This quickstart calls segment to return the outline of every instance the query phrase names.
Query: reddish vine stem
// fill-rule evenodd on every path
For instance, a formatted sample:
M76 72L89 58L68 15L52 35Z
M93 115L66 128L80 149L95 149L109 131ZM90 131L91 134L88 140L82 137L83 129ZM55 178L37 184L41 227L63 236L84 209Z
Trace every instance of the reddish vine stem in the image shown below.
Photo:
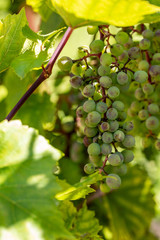
M27 91L22 97L11 111L7 116L6 119L9 121L13 118L16 113L26 101L37 88L40 84L50 76L52 71L53 66L59 55L62 50L67 42L70 36L74 29L70 27L68 27L68 28L60 42L52 56L49 62L45 68L42 67L43 71L39 77L38 78Z

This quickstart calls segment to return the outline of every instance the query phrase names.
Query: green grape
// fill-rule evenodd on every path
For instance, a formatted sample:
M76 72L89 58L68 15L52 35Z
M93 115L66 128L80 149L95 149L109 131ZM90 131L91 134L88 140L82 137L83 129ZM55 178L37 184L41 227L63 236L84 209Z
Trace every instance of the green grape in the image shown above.
M123 129L126 131L131 131L134 127L134 126L132 121L127 121L129 122L125 122L123 125Z
M149 68L149 63L145 60L141 60L138 64L138 66L139 70L147 72Z
M115 37L115 38L117 42L117 43L122 44L124 44L128 42L129 38L128 34L125 32L121 31L117 33Z
M93 96L95 91L95 87L91 84L89 84L85 86L82 92L85 97L92 97Z
M137 101L133 101L131 105L131 109L133 112L137 112L141 110L142 106L142 104L141 103Z
M109 88L107 94L108 92L108 96L112 99L114 99L118 97L120 93L120 90L115 86L113 86Z
M88 122L91 127L94 126L98 125L98 124L101 120L101 116L98 112L94 111L93 111L89 113L88 114L87 116Z
M119 111L123 111L125 106L124 107L124 103L121 101L114 101L112 105L112 107L118 110Z
M71 73L72 73L77 76L80 76L82 72L82 66L78 63L74 63L71 68Z
M133 46L133 42L132 38L129 37L129 38L128 42L124 44L124 47L127 49L131 48Z
M140 56L140 49L137 47L133 47L128 50L128 54L131 59L138 59Z
M90 47L91 52L96 54L102 52L102 51L104 47L104 42L101 40L94 40L94 41L90 43L89 47Z
M139 45L140 49L144 50L148 50L150 48L151 44L150 40L143 38L145 39L142 39L139 43Z
M97 33L98 31L98 26L88 26L87 29L88 34L93 35Z
M95 168L94 164L90 163L89 163L85 165L84 168L84 172L87 174L91 174L95 172Z
M149 29L147 29L142 32L142 36L147 39L152 39L154 35L154 33Z
M98 74L101 76L105 76L110 74L110 70L111 70L109 66L106 66L100 65L98 69Z
M60 58L57 63L59 68L63 71L70 71L73 63L71 58L64 56Z
M147 118L146 123L146 128L150 130L154 130L158 128L159 126L159 119L158 118L154 116L149 116L151 117Z
M110 55L107 53L103 53L100 58L100 61L101 65L106 66L108 66L112 64L112 59L111 55Z
M139 34L143 32L145 29L146 31L146 26L143 24L139 24L136 26L136 30L137 30Z
M152 60L153 60L155 64L160 64L160 53L155 53L153 56Z
M109 144L103 143L101 146L101 153L106 156L108 156L112 151L112 146Z
M100 191L104 193L106 193L110 192L110 190L109 186L105 183L101 183L100 186Z
M148 75L145 71L141 71L140 69L140 71L136 71L134 74L134 78L136 82L143 83L146 81L147 81L148 77Z
M159 107L156 103L152 103L148 105L148 112L151 114L155 114L159 113Z
M81 118L85 116L85 113L82 106L79 106L76 111L76 115Z
M154 89L153 85L152 85L149 83L145 83L142 88L144 93L148 95L152 94L154 91Z
M87 147L92 143L92 139L87 137L86 135L83 139L83 142L86 147Z
M95 101L93 100L88 100L84 102L83 106L83 110L88 113L94 111L96 107Z
M88 47L86 46L81 46L79 47L78 48L78 55L81 59L82 58L87 55L88 49Z
M160 41L160 29L158 29L155 33L154 38L159 44Z
M112 189L118 189L120 187L121 183L121 178L116 174L109 174L106 179L106 182L108 186Z
M93 157L93 155L89 155L89 158L92 163L96 166L99 166L101 163L101 156L94 155Z
M98 130L97 128L93 128L85 127L84 132L84 134L88 137L93 137L97 134Z
M70 79L70 83L73 88L78 89L81 87L82 83L82 78L78 76L74 76Z
M102 122L100 126L99 127L100 131L103 132L108 131L110 128L110 126L108 122Z
M112 85L112 79L110 77L106 76L102 76L101 78L100 76L99 82L102 87L107 88L111 87Z
M122 54L118 56L118 60L123 63L127 62L128 58L129 58L128 53L125 49Z
M72 132L74 129L75 125L74 120L72 116L67 116L63 118L62 123L61 121L63 131L65 131L67 133Z
M124 111L122 111L118 113L118 120L121 121L125 121L127 117L127 113Z
M129 148L131 148L135 146L135 138L131 135L125 135L125 137L122 143L124 147Z
M133 151L129 150L123 150L122 153L124 158L124 162L127 163L131 162L134 158L134 156Z
M127 74L123 72L119 72L117 75L117 81L120 85L124 85L128 83L128 75Z
M160 150L160 139L157 139L155 142L155 147L159 152Z
M116 150L115 154L116 154L120 157L121 161L121 164L124 160L124 157L122 153L121 152L117 152Z
M108 162L113 166L118 166L122 164L120 163L122 163L119 155L115 153L111 154L108 158Z
M107 107L108 108L106 103L102 102L98 102L96 105L96 111L100 113L105 113L107 111Z
M111 143L113 141L113 137L112 133L104 132L102 136L102 141L105 143Z
M114 131L118 130L119 126L119 124L117 120L113 120L115 121L110 121L109 124L110 128L109 126L109 131L112 132L116 132Z
M143 100L145 97L144 93L142 89L143 88L137 88L135 92L135 98L138 100Z
M118 44L113 44L112 46L111 44L111 49L110 49L112 54L117 57L121 55L123 53L124 49L122 45Z
M127 172L127 168L126 164L123 164L114 168L114 172L115 172L120 175L125 175Z
M143 109L139 111L138 115L139 119L143 121L146 120L149 116L148 111L144 109Z
M149 74L150 74L152 78L158 78L159 81L160 71L160 66L158 65L152 65L149 69Z
M116 130L118 131L114 132L113 137L114 135L114 139L118 142L122 142L124 140L125 136L125 134L120 130Z
M101 150L100 145L97 143L91 143L88 147L88 149L87 150L89 155L93 155L94 156L95 155L96 156L100 154Z
M85 70L84 75L86 77L90 77L94 75L94 73L93 69L89 68Z
M110 120L115 120L118 116L118 111L114 108L110 108L107 110L106 117Z

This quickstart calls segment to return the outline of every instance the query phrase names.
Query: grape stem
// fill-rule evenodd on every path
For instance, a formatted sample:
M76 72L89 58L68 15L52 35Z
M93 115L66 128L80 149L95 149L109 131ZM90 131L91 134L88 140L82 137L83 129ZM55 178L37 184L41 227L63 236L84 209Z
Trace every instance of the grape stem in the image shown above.
M16 113L22 106L31 95L38 87L39 85L51 75L52 71L52 69L59 55L66 44L68 40L74 29L70 27L68 27L63 37L58 45L49 62L45 68L42 66L43 71L42 72L38 78L31 86L22 97L11 111L7 116L6 119L9 121L13 118Z

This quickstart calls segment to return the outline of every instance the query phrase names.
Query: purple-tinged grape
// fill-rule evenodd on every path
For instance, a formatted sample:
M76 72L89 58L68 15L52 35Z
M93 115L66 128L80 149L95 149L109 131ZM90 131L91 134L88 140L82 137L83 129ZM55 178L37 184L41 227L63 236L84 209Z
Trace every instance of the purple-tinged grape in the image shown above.
M59 68L63 71L70 71L73 64L72 59L68 57L64 56L60 58L57 63Z
M133 47L128 50L128 54L131 59L138 59L140 56L140 49L137 47Z
M153 60L155 64L160 64L160 53L155 53L153 56L152 60Z
M159 44L160 41L160 29L158 29L155 33L154 38Z
M146 39L142 39L139 43L139 45L140 49L144 50L148 50L150 48L151 44L150 40Z
M128 42L124 44L124 47L127 49L131 48L133 46L133 42L132 38L129 37L129 38Z
M123 150L122 153L124 158L124 162L127 163L131 162L134 158L134 155L132 151L130 150Z
M90 163L87 163L84 167L84 172L87 174L91 174L95 172L95 168L94 164Z
M106 103L104 102L98 102L96 105L96 111L100 113L105 113L107 111L107 107L108 108Z
M114 139L118 142L122 142L124 140L125 136L125 134L120 130L116 130L118 131L114 132L113 137L114 135Z
M146 120L149 116L148 111L144 109L143 109L139 111L138 115L139 119L143 121Z
M107 110L106 117L110 120L115 120L118 116L118 111L114 108L110 108Z
M159 126L159 119L158 118L154 116L150 116L148 119L147 117L146 124L147 129L152 130L154 130L158 128Z
M134 74L134 78L136 82L143 83L146 81L147 81L148 77L148 74L144 71L136 71Z
M109 88L107 94L108 92L108 96L112 99L114 99L118 97L120 93L120 90L115 86L113 86Z
M118 113L118 120L123 122L124 121L125 121L127 117L127 113L124 111L122 111Z
M97 134L98 130L97 128L93 128L85 127L84 132L84 134L88 137L93 137Z
M123 53L124 49L122 45L118 44L113 44L112 46L111 44L111 49L110 49L112 54L117 57L121 55Z
M104 132L102 136L102 141L105 143L111 143L113 141L113 137L112 133Z
M125 106L124 107L124 103L121 101L114 101L112 105L112 107L118 110L119 111L123 111Z
M152 76L150 77L157 78L160 79L158 78L160 75L160 66L158 65L152 65L149 69L149 74Z
M108 156L112 151L112 146L109 144L103 143L101 146L101 153L106 156Z
M94 76L94 72L93 69L89 68L85 70L84 75L85 77L89 77Z
M124 160L124 157L122 153L120 152L115 152L115 154L116 154L120 157L121 161L121 164Z
M122 54L119 56L118 55L118 60L123 63L127 62L128 58L129 58L128 53L125 49Z
M115 167L114 168L114 172L115 172L120 175L125 175L127 172L127 168L126 164L122 164L122 165Z
M88 121L88 124L92 126L94 126L98 125L98 124L101 120L101 116L98 112L94 111L93 111L89 113L88 113L87 117Z
M88 113L94 111L96 107L96 105L94 101L92 100L88 100L84 102L83 106L83 110Z
M111 154L108 158L108 162L113 166L117 166L121 165L122 162L119 155L115 153Z
M117 75L117 81L120 85L124 85L128 83L128 75L127 74L123 72L119 72Z
M140 101L141 99L142 101L145 97L144 92L143 93L142 88L137 88L135 92L135 98Z
M160 150L160 139L157 139L155 142L155 147L159 152Z
M81 87L82 83L82 78L78 76L74 76L70 79L70 83L73 88L78 89Z
M85 116L85 113L82 106L79 106L76 111L77 118L78 117L80 117L81 118Z
M106 182L108 186L112 189L118 189L120 187L121 183L121 178L116 174L109 174L106 179Z
M153 115L154 114L160 113L159 112L159 107L156 103L152 103L148 105L148 112Z
M95 87L91 84L89 84L85 86L83 90L83 92L82 92L85 97L92 97L93 96L95 91Z
M82 72L82 66L78 63L74 63L71 68L71 73L77 76L80 76Z
M112 59L111 55L110 55L107 53L103 53L100 58L100 61L101 65L106 66L108 66L112 64Z
M108 131L110 128L110 124L107 122L102 122L99 128L100 128L100 131L103 132Z
M152 39L154 35L153 31L149 30L151 29L147 29L142 32L142 36L147 39Z
M122 143L124 147L129 148L131 148L135 146L135 138L131 135L125 135L125 137Z
M131 111L136 112L140 111L142 107L142 104L141 103L137 101L133 101L130 107L131 107Z
M104 42L101 40L93 40L95 41L91 42L89 46L92 53L96 53L94 54L98 53L102 52L102 51L104 47Z
M105 76L110 74L110 70L111 70L109 66L106 66L100 65L98 69L98 74L101 76Z
M93 35L97 33L98 31L98 26L88 26L87 29L88 34Z
M142 88L144 93L148 95L152 94L154 91L154 89L153 85L152 85L149 83L145 83Z
M125 122L123 125L123 129L128 132L129 131L131 131L134 127L133 122L131 121L127 121L129 122Z
M87 147L92 143L92 139L87 137L86 135L83 139L83 142L86 147Z
M138 66L139 70L147 72L149 68L149 63L145 60L141 60L138 64Z
M100 76L99 82L102 87L107 88L111 87L112 85L112 79L110 77L106 76L102 76L101 78Z
M109 126L109 131L112 132L116 132L114 131L118 130L119 126L119 124L117 120L113 120L115 121L110 121L109 124L110 128Z
M87 150L89 155L91 155L96 156L100 154L101 150L100 145L97 143L91 143L88 147L88 149Z
M116 34L115 38L117 42L117 43L122 44L123 44L127 43L129 39L129 36L126 32L120 31Z

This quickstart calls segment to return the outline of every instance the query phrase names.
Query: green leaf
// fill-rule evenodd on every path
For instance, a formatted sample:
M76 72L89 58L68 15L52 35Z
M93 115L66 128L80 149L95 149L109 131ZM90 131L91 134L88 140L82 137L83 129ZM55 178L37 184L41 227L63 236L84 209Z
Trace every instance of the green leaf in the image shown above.
M31 240L31 232L37 235L36 240L48 240L52 239L54 240L58 237L69 239L73 239L71 234L65 229L64 223L61 212L57 209L58 202L52 197L58 192L60 187L56 181L56 177L52 173L52 168L56 166L56 163L63 154L51 146L44 137L40 136L35 130L26 126L22 126L20 121L5 121L0 124L0 160L0 207L0 240L6 240L6 236L10 236L9 239L24 240Z
M92 188L90 188L90 185L102 180L107 177L105 176L103 176L97 172L95 173L90 175L84 179L80 182L72 186L61 181L62 186L65 190L58 193L55 197L59 200L76 200L82 198L83 198L90 193L96 191Z
M4 71L9 67L12 60L20 53L24 43L25 39L22 33L22 29L27 22L24 9L22 9L19 14L15 15L9 15L3 20L2 21L2 25L0 29L0 72Z
M141 0L118 0L120 1L114 0L98 0L100 1L90 0L87 1L83 0L74 0L76 1L68 0L52 0L52 3L57 12L58 12L65 21L68 26L76 27L85 25L97 22L110 24L118 26L129 26L134 25L141 21L145 15L150 14L156 13L156 12L160 11L160 8L154 5L149 4L147 1Z

